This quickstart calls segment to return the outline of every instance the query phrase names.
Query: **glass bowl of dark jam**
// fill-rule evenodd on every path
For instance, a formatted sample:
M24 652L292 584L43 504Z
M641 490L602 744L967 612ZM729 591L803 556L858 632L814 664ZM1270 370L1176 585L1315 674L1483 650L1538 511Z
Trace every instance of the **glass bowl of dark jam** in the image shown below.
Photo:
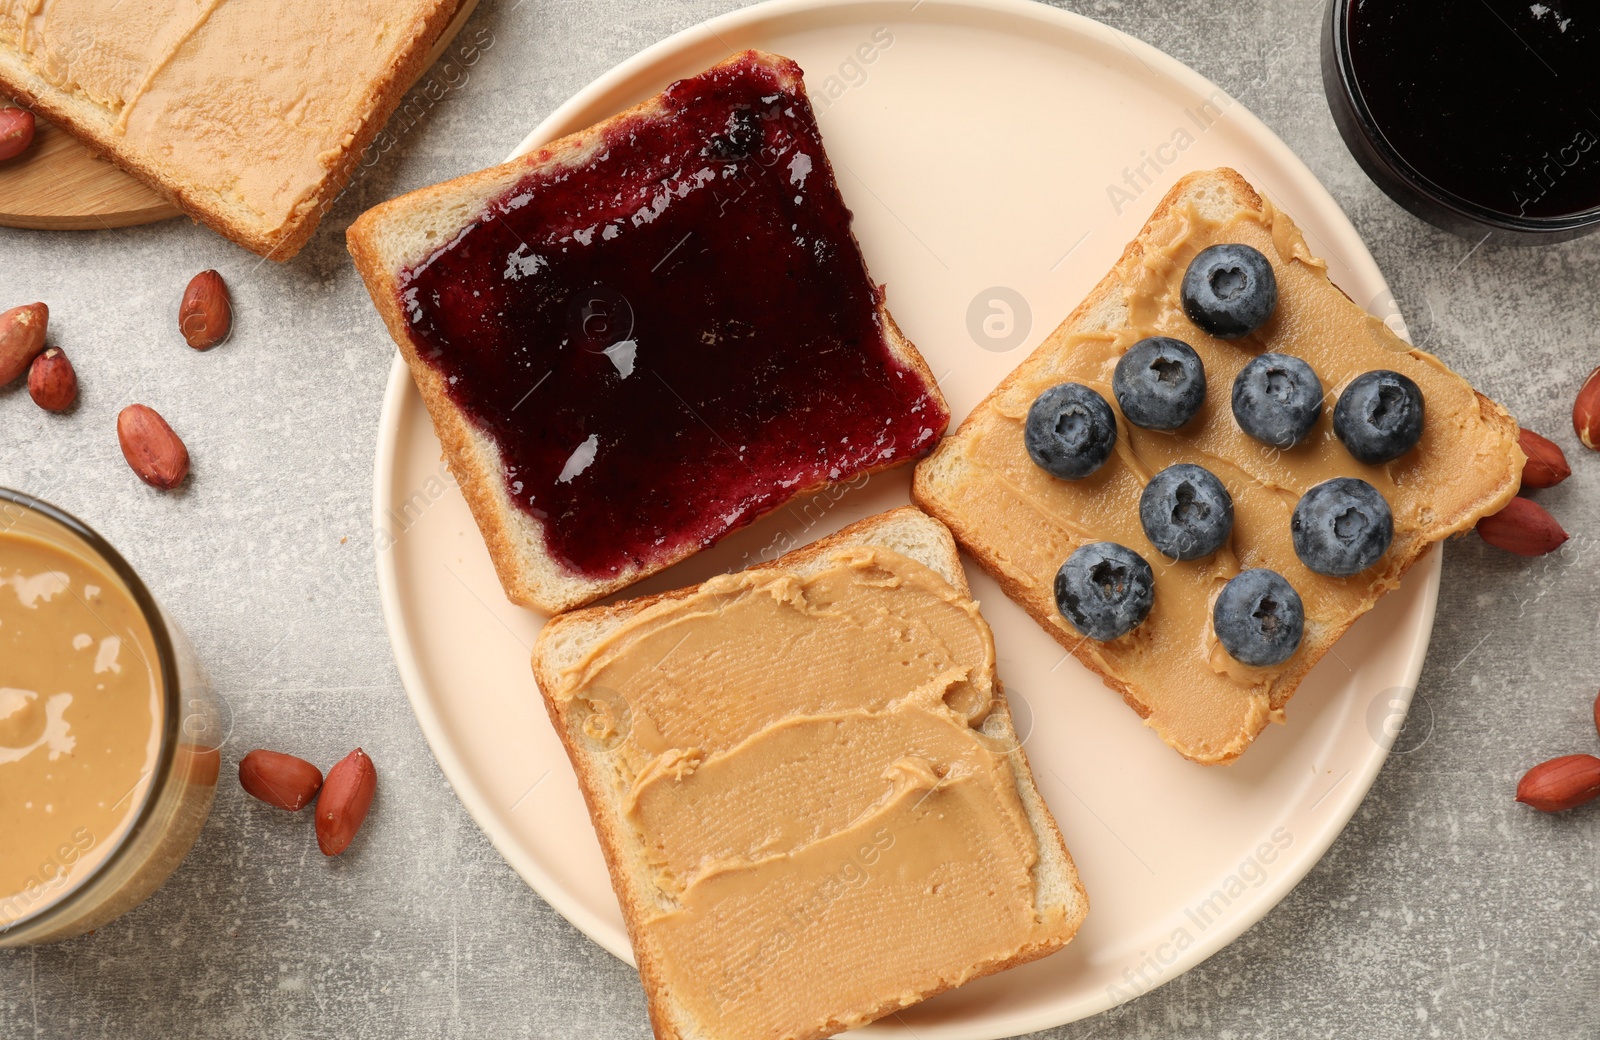
M1396 201L1416 215L1446 230L1477 238L1493 231L1498 239L1532 244L1574 238L1600 228L1600 9L1590 0L1330 0L1323 29L1322 70L1330 108L1344 140L1368 175Z

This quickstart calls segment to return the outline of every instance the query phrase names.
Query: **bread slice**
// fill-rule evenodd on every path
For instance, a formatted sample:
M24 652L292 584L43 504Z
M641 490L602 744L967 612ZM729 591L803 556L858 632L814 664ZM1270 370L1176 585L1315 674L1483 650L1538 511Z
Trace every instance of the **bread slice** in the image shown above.
M651 922L675 908L675 893L663 887L660 861L649 838L626 816L625 807L637 773L605 738L612 730L594 727L580 678L601 644L625 625L702 592L703 586L563 614L547 623L534 649L533 667L552 722L576 770L632 939L657 1037L661 1040L717 1040L724 1037L752 1040L763 1031L742 1035L733 1024L693 1012L703 995L666 983L666 962L681 952L667 948ZM854 948L822 910L789 918L793 943L812 949L837 949L838 977L819 981L792 977L789 955L779 953L759 961L761 968L741 977L745 991L759 996L766 985L802 990L810 1013L803 1020L777 1023L770 1035L808 1040L866 1022L950 987L1048 954L1069 941L1087 912L1087 898L1056 825L1033 783L990 658L973 685L993 689L993 705L979 732L1011 763L1010 771L1038 857L1033 870L1036 915L1044 922L1037 941L1020 945L982 963L926 963L910 976L891 980L855 1003L841 1004L835 994L846 987L854 949L889 964L897 954L889 938L874 932L875 913L844 925L843 933L861 933ZM910 506L868 518L744 575L803 577L833 565L836 554L869 547L897 554L929 569L964 601L971 597L953 540L941 524ZM762 948L763 936L750 937L740 914L733 913L720 923L732 946ZM761 784L740 787L746 801L761 802ZM811 808L824 785L816 796L802 795L798 804ZM716 987L717 979L704 979L689 988ZM712 770L719 759L713 754L699 769ZM823 921L807 932L802 919ZM1000 915L1000 895L994 894L994 914ZM752 745L748 739L734 746L735 752ZM716 702L698 706L716 713ZM953 948L960 937L946 938Z
M1430 355L1410 347L1333 286L1297 228L1230 168L1185 175L1169 193L1111 271L1057 329L997 387L915 472L913 498L950 526L959 542L1043 628L1113 689L1173 748L1194 761L1213 765L1235 760L1270 721L1283 721L1283 708L1305 675L1355 621L1436 541L1463 532L1504 505L1518 491L1522 461L1514 420ZM1174 434L1133 428L1118 414L1118 447L1109 464L1082 482L1057 481L1032 464L1022 444L1021 419L1042 387L1075 380L1093 386L1117 410L1110 380L1117 358L1140 337L1172 335L1195 346L1207 369L1207 400L1194 420ZM1304 489L1333 475L1365 478L1389 496L1397 531L1386 557L1353 578L1313 574L1296 558L1288 537L1288 513ZM1253 336L1226 344L1206 337L1183 316L1175 287L1191 257L1217 234L1247 241L1269 256L1281 296L1275 316ZM1116 541L1140 553L1157 571L1155 606L1141 627L1110 643L1087 640L1061 618L1052 595L1055 571L1076 547L1091 541ZM1236 501L1233 537L1214 557L1192 562L1167 561L1145 538L1137 517L1138 494L1152 473L1181 460L1217 471ZM1307 606L1307 626L1300 649L1277 669L1249 669L1227 656L1210 629L1210 605L1229 577L1247 567L1270 567L1289 579ZM1281 453L1245 436L1231 417L1229 394L1235 375L1249 358L1265 349L1313 358L1326 394L1322 418L1306 443ZM1372 369L1398 369L1424 385L1427 413L1422 441L1411 453L1386 466L1363 466L1350 457L1331 432L1332 403L1351 377Z
M301 0L261 4L201 0L155 5L121 5L111 0L54 0L0 7L0 92L9 93L69 131L200 221L255 253L286 261L305 244L367 148L426 64L432 47L449 24L459 0L359 0L338 4Z
M929 450L948 424L948 409L924 360L900 331L885 306L881 288L872 287L862 265L858 283L875 296L875 324L886 359L861 362L871 381L905 381L917 403L895 416L872 416L875 420L920 424L917 443L870 456L859 454L839 469L794 469L792 478L759 469L742 499L737 494L712 516L703 508L691 519L700 532L653 556L630 556L610 573L573 567L554 542L560 532L544 517L512 498L511 485L541 495L569 474L548 466L540 485L532 463L489 430L495 421L523 422L527 438L554 438L558 420L574 426L563 445L577 445L596 429L603 435L620 406L598 392L579 400L567 420L562 418L561 389L532 377L504 395L489 417L473 416L458 400L462 392L439 362L425 359L403 298L405 273L419 267L439 270L441 252L476 229L536 212L540 204L525 205L527 197L614 174L590 166L613 158L632 135L647 132L667 134L680 120L678 103L663 93L582 131L544 145L513 161L401 196L364 213L347 232L351 254L427 406L452 469L484 537L507 596L516 603L549 614L590 602L680 561L728 532L823 487L905 463ZM697 472L711 481L746 469L745 436L753 453L765 450L780 469L801 457L774 432L761 427L733 437L720 435L691 391L681 392L656 370L620 377L619 392L641 383L675 410L688 433L705 437L710 455L679 453L660 462L665 472ZM785 98L790 119L815 133L799 66L780 56L751 51L736 55L700 76L668 89L682 92L718 77L755 77ZM807 207L838 205L845 215L824 154L806 160ZM553 334L526 345L559 378L585 359L562 354L568 339ZM430 356L450 358L488 349L474 342L427 346ZM819 403L823 432L834 423L826 404L838 385L819 385L806 407ZM858 264L859 251L846 225L837 246L841 264ZM761 262L735 245L727 248L721 271ZM644 526L655 508L642 502L622 520L630 526ZM613 189L596 190L581 205L612 206ZM666 346L686 359L701 347L668 337ZM661 166L691 170L706 161L691 154ZM542 222L575 221L572 207L562 206ZM524 229L517 241L535 241L536 252L566 251L558 242L547 249ZM585 536L597 539L616 536L614 528L596 523ZM677 210L664 206L666 216L645 221L655 229L669 225ZM669 267L636 275L665 285ZM497 253L487 265L495 278L506 259ZM647 343L637 348L640 369L650 364ZM678 295L692 297L698 288L691 275ZM708 229L692 224L683 230L683 241ZM439 307L442 322L465 308ZM637 290L626 282L613 287L626 298ZM583 248L606 249L604 233ZM801 321L806 315L776 311L786 321ZM771 165L781 169L791 161L786 155ZM586 235L581 228L560 242ZM673 208L694 201L674 198ZM613 464L602 456L596 469Z

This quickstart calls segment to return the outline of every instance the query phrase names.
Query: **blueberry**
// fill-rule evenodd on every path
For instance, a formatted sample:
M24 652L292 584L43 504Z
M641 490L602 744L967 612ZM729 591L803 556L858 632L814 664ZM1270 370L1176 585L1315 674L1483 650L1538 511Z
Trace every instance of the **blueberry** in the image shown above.
M1275 275L1267 258L1257 250L1244 244L1219 244L1204 249L1192 260L1185 273L1181 286L1181 298L1184 312L1194 324L1207 333L1221 339L1234 339L1253 333L1270 318L1277 304L1278 296Z
M1130 423L1143 428L1161 430L1175 430L1189 421L1204 402L1206 390L1205 372L1200 357L1188 343L1169 337L1149 337L1135 343L1117 363L1112 381L1113 392L1124 415Z
M1251 360L1241 371L1235 380L1232 391L1232 406L1235 418L1241 429L1252 437L1278 448L1289 448L1306 439L1321 414L1323 393L1321 383L1311 366L1299 358L1277 353L1264 353Z
M1390 508L1380 492L1367 482L1356 478L1340 477L1313 486L1298 502L1291 517L1291 536L1296 553L1307 568L1321 574L1344 577L1356 574L1377 562L1388 549L1393 539L1394 527Z
M1366 372L1352 381L1340 396L1333 413L1333 431L1355 459L1366 464L1382 464L1398 458L1410 451L1420 440L1424 419L1424 400L1419 386L1404 374L1388 370Z
M1227 540L1233 526L1234 508L1230 494L1216 476L1199 465L1180 463L1168 467L1154 476L1144 489L1139 503L1139 516L1146 536L1164 556L1178 560L1195 560L1211 555Z
M1115 543L1099 542L1080 546L1063 564L1055 577L1054 592L1058 609L1064 618L1087 637L1101 641L1112 640L1134 629L1147 617L1153 603L1154 579L1152 570L1146 561L1134 551Z
M728 115L725 133L711 136L703 153L708 152L715 158L730 161L747 159L759 149L764 137L760 114L752 109L736 109Z
M1048 389L1035 400L1028 413L1024 433L1025 448L1034 462L1055 477L1071 480L1082 479L1097 471L1110 456L1116 441L1116 426L1113 412L1102 396L1088 387L1077 383L1063 383Z
M1244 571L1229 581L1217 598L1213 610L1213 628L1224 649L1235 659L1246 665L1260 667L1280 664L1293 655L1301 641L1304 629L1304 609L1300 597L1286 579L1271 569L1257 568Z

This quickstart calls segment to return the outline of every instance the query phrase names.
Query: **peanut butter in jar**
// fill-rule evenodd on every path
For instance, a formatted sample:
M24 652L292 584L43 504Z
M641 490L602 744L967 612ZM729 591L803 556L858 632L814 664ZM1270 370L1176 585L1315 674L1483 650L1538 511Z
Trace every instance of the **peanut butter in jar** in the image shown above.
M127 564L86 526L40 502L0 489L0 837L0 947L60 939L97 927L140 902L160 885L188 852L209 810L216 783L219 731L214 703L198 683L186 647Z

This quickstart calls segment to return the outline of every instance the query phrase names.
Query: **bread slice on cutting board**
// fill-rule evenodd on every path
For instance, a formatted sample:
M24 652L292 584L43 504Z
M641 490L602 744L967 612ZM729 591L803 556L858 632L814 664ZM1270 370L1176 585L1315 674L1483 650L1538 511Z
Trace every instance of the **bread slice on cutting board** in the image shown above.
M288 0L267 4L228 0L199 0L162 4L121 3L116 0L44 0L36 3L0 5L0 91L16 97L221 234L263 256L286 261L302 247L416 77L459 6L458 0L364 0L335 4Z

